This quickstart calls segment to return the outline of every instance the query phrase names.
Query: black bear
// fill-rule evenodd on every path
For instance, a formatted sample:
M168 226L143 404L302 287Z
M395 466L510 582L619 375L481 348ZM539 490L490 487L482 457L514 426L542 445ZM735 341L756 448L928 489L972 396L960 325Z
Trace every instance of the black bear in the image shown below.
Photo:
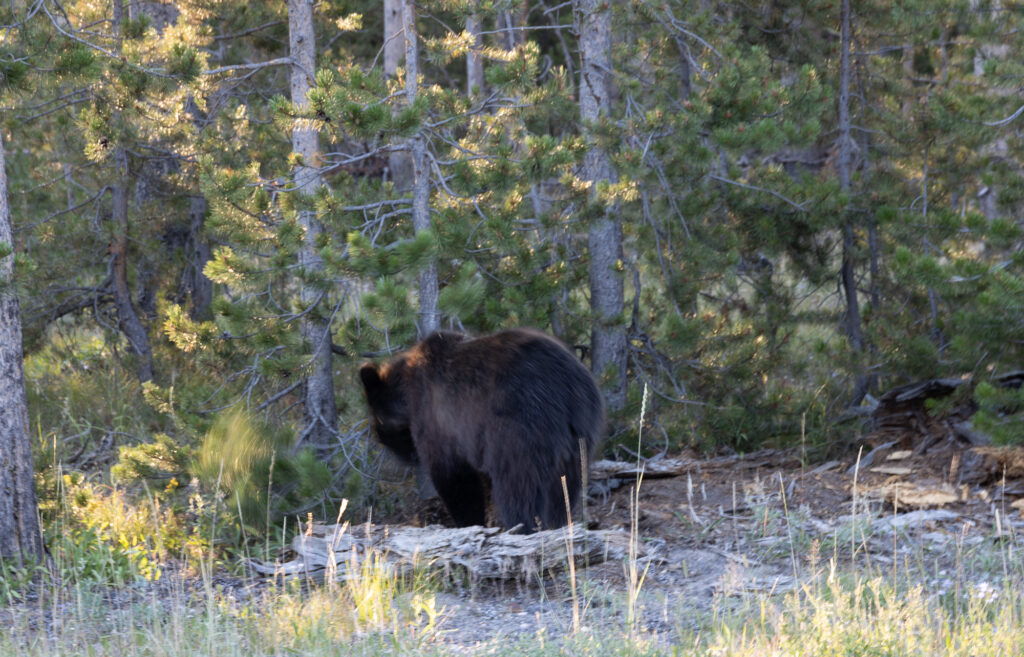
M437 332L385 364L365 364L359 369L378 440L407 463L422 461L441 498L459 527L485 523L488 484L501 523L508 529L521 525L524 531L565 526L567 516L561 479L564 475L572 506L578 502L584 463L581 448L590 459L599 438L604 420L601 395L589 371L562 343L536 330L514 329L475 339L455 332Z

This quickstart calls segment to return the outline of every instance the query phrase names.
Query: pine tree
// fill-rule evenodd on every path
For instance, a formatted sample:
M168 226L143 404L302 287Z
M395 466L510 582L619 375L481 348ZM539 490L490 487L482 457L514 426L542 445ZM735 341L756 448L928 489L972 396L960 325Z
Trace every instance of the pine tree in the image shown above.
M592 365L595 375L608 377L604 403L612 411L622 410L625 404L627 347L625 329L621 317L624 303L623 280L622 226L614 208L602 208L602 188L617 180L608 152L590 136L588 152L584 159L583 177L592 187L593 201L598 207L589 231L588 242L590 277L590 300L593 316L591 345ZM579 39L581 54L579 92L581 121L593 130L593 125L609 116L611 100L610 78L613 70L610 55L612 34L611 6L602 2L580 1L575 7L579 20Z
M304 427L299 439L323 449L332 443L337 432L337 412L334 393L331 320L322 304L326 291L321 289L319 278L324 264L317 251L323 247L320 237L324 230L314 210L300 206L313 200L321 185L319 136L314 123L299 119L292 129L292 148L297 160L293 175L293 188L303 199L295 201L298 227L303 233L298 258L303 277L299 296L303 307L302 334L312 351L310 372L306 380L304 406ZM308 95L316 72L316 44L312 4L306 0L291 0L288 7L291 68L290 72L291 100L299 114L309 107Z
M0 263L0 561L11 559L20 567L28 560L40 561L43 557L42 531L39 525L24 376L20 309L14 283L14 235L8 198L8 184L2 135L0 135L0 249L4 250Z

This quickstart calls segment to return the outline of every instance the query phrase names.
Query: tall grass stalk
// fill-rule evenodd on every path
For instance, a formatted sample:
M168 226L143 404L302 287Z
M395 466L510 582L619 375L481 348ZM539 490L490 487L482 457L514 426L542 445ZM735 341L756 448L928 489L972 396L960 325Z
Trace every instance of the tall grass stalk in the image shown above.
M340 539L349 528L349 524L347 520L342 526L341 519L348 505L348 500L343 498L339 506L339 510L331 537L327 544L327 552L328 556L325 575L325 579L331 587L336 580L338 564L337 565L335 547Z
M858 478L863 450L863 445L859 447L857 459L854 468L854 474L852 484L851 532L850 543L850 562L851 568L855 568L857 518L858 516Z
M799 574L797 556L796 557L794 535L788 505L783 476L781 472L778 472L781 499L783 507L783 515L786 521L787 535L790 545L790 556L793 575L794 579L798 578Z
M561 481L567 513L567 523L565 537L567 554L572 605L572 625L574 634L579 633L580 629L580 613L575 562L574 537L574 528L571 510L571 504L565 476L561 476Z
M265 559L269 558L270 550L271 522L272 496L272 492L274 469L276 462L276 457L277 449L271 451L268 472L268 479L266 495L267 502L266 507L265 532L266 532L265 541L265 551L263 557Z
M627 625L630 635L636 636L637 614L637 602L651 562L646 563L641 573L638 562L639 520L640 490L643 477L643 464L639 461L642 447L642 432L649 392L647 385L645 384L643 393L636 454L638 459L636 479L630 494L630 535L627 567Z

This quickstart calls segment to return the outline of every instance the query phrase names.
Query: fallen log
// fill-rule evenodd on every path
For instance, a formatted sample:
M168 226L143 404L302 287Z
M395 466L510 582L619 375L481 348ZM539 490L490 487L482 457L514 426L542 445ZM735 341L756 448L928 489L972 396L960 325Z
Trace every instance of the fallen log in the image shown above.
M683 457L669 458L660 457L635 461L598 460L591 464L589 471L590 480L635 478L639 473L645 478L663 478L679 476L691 472L728 468L733 469L751 469L765 467L779 467L796 458L796 452L792 450L765 449L743 455L734 455L722 456L705 459Z
M424 567L443 569L454 567L464 568L471 577L485 579L527 579L540 572L567 568L570 553L577 565L595 564L611 559L618 560L630 557L630 536L622 532L609 530L589 531L580 526L522 534L511 533L492 527L447 528L438 526L414 527L362 525L354 528L347 524L329 525L314 523L292 541L291 549L295 556L287 562L269 563L249 559L248 564L258 574L286 577L307 576L342 580L358 575L359 564L371 556L402 573ZM649 550L639 542L634 553L639 560L649 559Z

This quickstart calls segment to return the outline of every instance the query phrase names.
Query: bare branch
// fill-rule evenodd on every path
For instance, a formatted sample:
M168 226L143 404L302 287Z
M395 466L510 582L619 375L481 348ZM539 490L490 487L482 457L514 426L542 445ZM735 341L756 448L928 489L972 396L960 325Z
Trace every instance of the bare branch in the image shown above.
M224 35L219 35L212 37L216 41L225 40L237 38L249 35L259 31L286 23L282 20L276 20L232 34Z
M282 57L262 62L243 64L229 65L203 71L203 75L214 75L222 73L237 71L257 71L265 68L277 66L295 65L291 57Z
M750 190L769 194L779 199L797 209L801 211L806 211L805 204L798 203L772 190L750 185L709 173L709 178L724 183Z
M1011 115L1003 119L997 121L987 122L983 122L983 126L984 125L991 127L999 127L1007 124L1011 122L1021 115L1024 111L1024 104Z

